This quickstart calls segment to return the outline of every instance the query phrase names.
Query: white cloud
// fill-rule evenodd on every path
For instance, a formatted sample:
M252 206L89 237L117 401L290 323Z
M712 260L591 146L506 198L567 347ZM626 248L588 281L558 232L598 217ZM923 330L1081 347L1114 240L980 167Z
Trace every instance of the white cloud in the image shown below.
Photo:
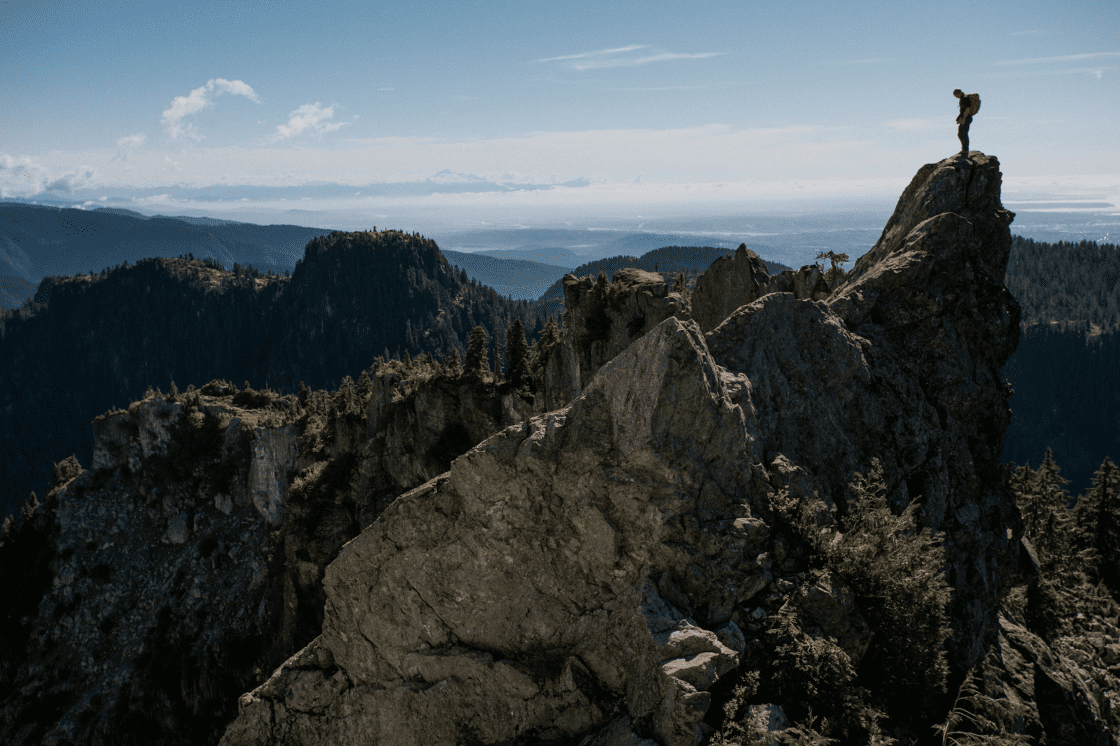
M146 136L143 132L136 134L118 138L117 143L118 147L137 147L143 144L146 140Z
M348 123L330 123L326 121L332 118L334 114L334 106L322 107L318 101L312 104L305 104L290 113L287 124L277 126L277 133L272 137L273 142L293 137L307 131L313 132L320 135L329 132L337 130Z
M173 138L185 135L194 139L201 139L189 122L185 126L182 121L184 117L194 114L212 105L212 100L215 96L227 93L244 96L259 104L259 98L250 86L239 80L228 80L219 78L210 80L204 85L192 90L187 96L176 96L169 108L162 112L161 127Z
M73 190L87 185L94 178L95 170L88 166L80 166L76 169L69 169L61 172L46 168L30 158L15 158L4 154L0 156L0 196L30 196L45 192L69 193Z
M110 161L122 160L121 161L127 160L128 153L128 149L138 147L144 144L146 136L143 132L119 138L116 142L118 148L118 152Z
M648 48L648 45L631 45L624 47L607 49L590 52L539 59L536 63L563 62L567 67L579 71L593 69L637 66L657 62L690 59L704 59L722 55L721 52L688 53L664 52L639 56L632 55L626 56L626 53Z

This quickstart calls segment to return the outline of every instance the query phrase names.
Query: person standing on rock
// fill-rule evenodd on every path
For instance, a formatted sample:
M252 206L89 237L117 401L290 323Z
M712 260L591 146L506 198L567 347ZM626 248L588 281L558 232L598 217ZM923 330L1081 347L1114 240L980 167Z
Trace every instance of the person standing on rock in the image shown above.
M961 89L955 89L952 94L959 99L959 114L956 120L958 124L958 137L962 145L961 154L967 156L969 149L968 131L973 116L980 110L980 96L976 93L965 95Z

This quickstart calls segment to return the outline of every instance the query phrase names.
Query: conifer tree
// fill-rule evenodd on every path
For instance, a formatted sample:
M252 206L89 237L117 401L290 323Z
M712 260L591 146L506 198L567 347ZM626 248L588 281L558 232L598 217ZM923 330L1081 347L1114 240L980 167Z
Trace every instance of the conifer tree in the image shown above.
M373 387L371 378L368 370L364 370L359 379L357 386L357 391L360 403L364 406L372 394Z
M531 372L527 341L525 336L523 322L518 317L506 330L506 349L509 357L507 378L514 389L528 388L531 384Z
M856 591L862 610L874 630L876 642L868 654L877 688L893 714L920 718L932 713L939 692L945 691L949 668L943 646L950 633L947 609L951 592L944 575L944 551L941 539L926 528L919 529L916 520L917 502L912 502L896 517L887 500L883 469L877 458L873 460L868 474L855 474L849 513L843 521L843 540L830 550L829 565L840 573Z
M503 359L501 354L500 347L497 340L495 340L492 351L493 363L493 369L495 380L500 381L503 377L503 372L502 368L503 364Z
M1022 492L1017 496L1024 519L1025 534L1040 554L1044 565L1053 568L1066 565L1071 555L1071 530L1072 515L1068 507L1070 497L1064 486L1070 481L1060 476L1060 468L1054 460L1052 450L1048 448L1041 465L1028 478Z
M344 414L355 413L358 409L358 404L357 389L352 378L348 374L342 380L335 396L335 406L339 413Z
M487 334L483 326L475 326L471 333L464 365L464 371L466 375L472 375L481 377L484 373L489 373L489 366L486 353Z
M462 360L458 348L452 348L451 354L445 357L443 363L443 373L446 377L454 379L459 377L463 374Z
M1092 550L1100 577L1114 593L1120 592L1120 473L1114 463L1107 456L1092 479L1091 489L1080 499L1078 507L1078 522L1082 539Z

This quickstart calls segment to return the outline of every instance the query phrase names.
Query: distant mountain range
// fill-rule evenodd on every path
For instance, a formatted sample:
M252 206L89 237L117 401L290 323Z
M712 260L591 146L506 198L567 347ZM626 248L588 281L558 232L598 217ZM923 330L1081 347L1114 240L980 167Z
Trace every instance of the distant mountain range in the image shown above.
M90 210L0 201L0 308L15 308L33 295L43 277L86 274L149 258L170 258L191 255L198 259L213 258L229 269L238 264L280 274L293 269L310 239L329 233L329 229L290 225L260 225L207 217L147 215L123 208L105 207ZM465 270L469 277L514 300L536 300L558 284L564 273L595 274L606 268L612 277L615 266L635 266L652 270L661 262L663 271L703 270L718 256L728 255L739 242L716 240L693 256L690 249L665 262L660 256L641 262L650 251L694 245L698 237L690 234L583 229L524 229L483 230L458 233L439 239L448 261ZM766 246L751 244L753 250L768 255ZM610 268L593 263L610 259Z
M0 276L20 279L35 286L45 277L87 274L145 258L170 258L190 254L199 259L212 257L231 269L235 263L251 266L262 272L273 271L281 273L294 267L308 241L331 231L291 225L258 225L210 218L147 216L117 207L86 210L7 202L0 204ZM4 284L1 305L17 305L32 293L20 294L26 287L8 282Z
M530 253L526 252L504 252L470 253L447 250L440 250L450 263L466 271L469 277L492 288L501 295L517 300L537 300L555 282L572 268L519 259L496 258L492 253Z

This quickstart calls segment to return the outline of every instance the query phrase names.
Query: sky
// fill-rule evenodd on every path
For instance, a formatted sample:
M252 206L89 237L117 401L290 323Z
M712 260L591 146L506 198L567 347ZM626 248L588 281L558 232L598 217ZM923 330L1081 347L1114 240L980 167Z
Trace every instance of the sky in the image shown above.
M971 147L1000 158L1007 198L1104 201L1120 209L1120 1L1048 2L678 2L321 2L99 2L87 0L0 0L0 197L29 200L56 198L168 213L192 208L220 216L248 208L350 211L376 214L407 207L416 215L448 209L502 212L596 209L622 204L657 210L737 211L826 200L894 200L920 166L957 152L954 87L981 94L982 106L971 127Z

